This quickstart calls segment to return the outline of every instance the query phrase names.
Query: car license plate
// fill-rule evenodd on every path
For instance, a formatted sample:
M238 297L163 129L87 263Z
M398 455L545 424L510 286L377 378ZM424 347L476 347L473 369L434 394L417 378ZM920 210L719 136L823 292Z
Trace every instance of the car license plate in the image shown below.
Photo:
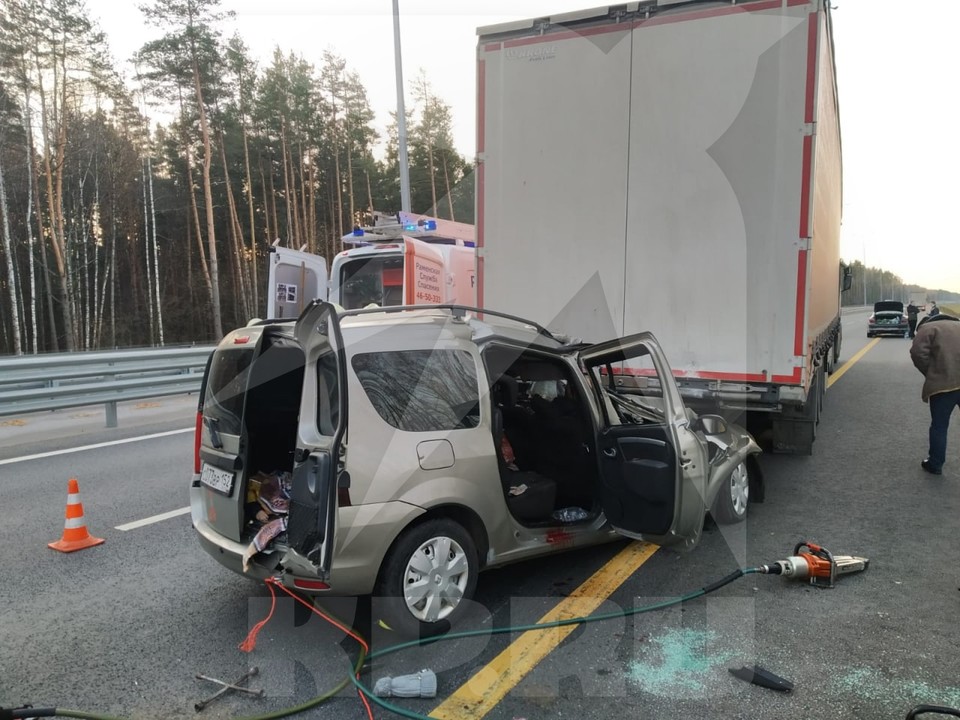
M231 495L234 478L234 473L217 468L208 464L204 464L202 470L200 479L202 483L213 489L226 495Z

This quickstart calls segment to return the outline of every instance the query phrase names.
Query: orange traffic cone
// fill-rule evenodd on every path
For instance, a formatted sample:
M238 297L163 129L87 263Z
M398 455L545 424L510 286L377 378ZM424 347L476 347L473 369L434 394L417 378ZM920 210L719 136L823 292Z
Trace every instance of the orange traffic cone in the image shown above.
M89 534L84 523L83 508L79 495L78 481L74 478L70 478L68 482L68 494L63 535L60 541L49 543L49 547L65 553L76 551L104 543L104 539L94 537Z

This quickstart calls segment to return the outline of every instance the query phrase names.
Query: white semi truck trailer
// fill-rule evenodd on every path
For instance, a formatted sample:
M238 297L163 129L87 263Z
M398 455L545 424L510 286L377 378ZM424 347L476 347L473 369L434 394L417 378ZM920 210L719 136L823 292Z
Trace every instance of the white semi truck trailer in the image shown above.
M826 377L841 353L840 292L850 279L839 258L842 193L840 128L829 3L819 0L765 0L730 2L648 0L478 29L477 272L479 305L525 317L592 342L647 329L660 339L688 401L736 412L750 411L751 427L771 431L774 450L809 454L816 434Z

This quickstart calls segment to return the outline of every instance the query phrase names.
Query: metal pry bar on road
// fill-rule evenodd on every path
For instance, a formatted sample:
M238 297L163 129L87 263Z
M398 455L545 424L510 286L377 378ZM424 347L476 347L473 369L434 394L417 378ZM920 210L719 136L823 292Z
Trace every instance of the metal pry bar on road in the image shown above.
M200 712L216 699L233 690L255 695L262 698L265 692L261 689L256 691L249 688L239 687L241 683L257 675L259 671L257 666L251 668L232 683L228 683L214 678L198 674L194 677L216 683L222 686L214 695L205 700L195 703L194 707L196 712Z
M219 684L228 689L244 693L261 697L265 694L263 689L254 689L243 687L233 684L227 683L218 679L203 675L197 674L195 679L205 680Z

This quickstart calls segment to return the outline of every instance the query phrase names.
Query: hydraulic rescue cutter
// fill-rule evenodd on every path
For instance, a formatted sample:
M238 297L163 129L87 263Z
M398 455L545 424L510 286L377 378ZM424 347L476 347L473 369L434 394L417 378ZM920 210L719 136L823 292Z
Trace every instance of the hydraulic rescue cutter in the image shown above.
M792 556L769 565L761 565L761 572L769 574L777 574L797 579L809 579L809 584L823 588L833 588L838 576L864 571L869 566L869 560L865 557L846 555L834 555L825 548L810 542L801 542L796 545Z

